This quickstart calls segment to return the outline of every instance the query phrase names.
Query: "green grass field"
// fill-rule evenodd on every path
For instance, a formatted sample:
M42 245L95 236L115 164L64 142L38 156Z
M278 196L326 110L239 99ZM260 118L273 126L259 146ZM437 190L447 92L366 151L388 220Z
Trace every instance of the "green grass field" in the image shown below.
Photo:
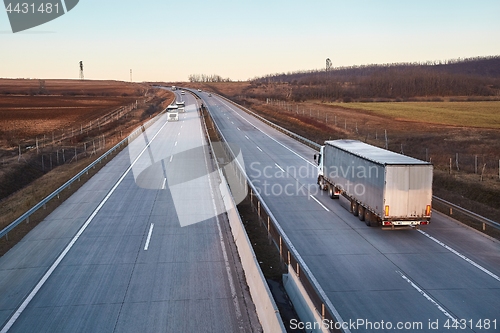
M327 104L349 109L356 109L370 112L376 115L385 116L390 118L411 121L458 126L488 128L500 128L500 101L487 101L485 102L385 102L363 103L329 103Z

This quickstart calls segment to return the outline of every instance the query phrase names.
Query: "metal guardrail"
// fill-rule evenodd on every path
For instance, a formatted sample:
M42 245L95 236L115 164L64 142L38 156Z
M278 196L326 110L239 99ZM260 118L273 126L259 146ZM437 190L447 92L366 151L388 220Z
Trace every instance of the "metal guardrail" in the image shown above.
M70 187L72 183L78 180L86 173L95 166L124 144L135 137L157 120L165 111L163 111L144 124L135 129L131 134L118 143L81 171L57 189L34 206L11 223L6 227L0 231L0 238L5 236L8 240L8 233L25 220L29 223L29 217L39 209L43 207L52 199L59 196L60 193L65 189Z
M316 309L323 319L331 320L332 319L338 322L342 322L340 315L326 295L316 279L297 251L264 201L259 192L255 187L245 172L244 176L250 189L251 200L253 205L257 207L257 213L265 225L266 219L263 215L267 215L267 227L268 233L280 251L280 257L284 260L300 279L312 300ZM227 101L253 115L267 124L277 129L294 138L299 138L299 141L307 142L307 144L319 150L320 145L312 141L302 137L269 121L249 110L221 96ZM460 212L496 228L500 228L500 224L440 198L433 196L434 200L447 205ZM224 137L218 126L212 119L213 124L222 140L227 142ZM230 147L226 151L234 157ZM207 108L210 115L210 110L207 105ZM255 205L254 201L254 197L257 201ZM347 328L346 332L350 332ZM194 90L193 93L197 94Z
M272 122L259 115L252 111L236 103L221 95L217 94L218 97L222 98L228 102L234 105L248 113L257 118L268 125L289 136L300 142L301 142L315 149L320 149L321 145L311 140L297 134Z
M232 209L226 209L227 217L231 226L233 236L241 258L246 257L248 260L241 260L244 271L247 276L247 281L251 295L255 296L254 302L257 306L257 301L261 307L256 306L257 313L262 325L264 332L285 332L286 330L279 314L279 310L267 285L265 279L256 259L251 243L248 238L236 207L236 203L231 198ZM211 152L215 155L216 151L212 144L207 126L206 121L202 121ZM217 162L214 164L218 171L220 177L219 182L224 178L224 173ZM209 109L203 106L199 108L200 117L204 117L205 110ZM225 182L224 188L231 197L229 185ZM234 229L244 232L246 237L238 237L239 232ZM240 183L242 179L247 184L246 178L241 178L242 174L240 169L239 171ZM249 281L248 279L253 277L253 281ZM267 294L267 298L262 296Z
M259 216L264 220L262 216L264 212L267 216L267 228L269 233L280 252L280 256L285 263L293 270L304 286L313 302L319 315L328 321L333 320L336 322L343 323L342 318L331 302L315 277L294 246L271 211L250 179L246 173L242 171L243 167L239 163L229 145L227 145L226 151L236 163L250 190L250 194L252 202L257 199L257 208ZM220 129L213 120L210 109L207 104L207 109L213 124L218 134L222 141L227 142ZM349 333L349 330L344 331Z
M315 149L319 149L321 145L284 128L266 119L252 111L222 96L217 95L222 98L241 109L250 114L274 128L275 128L300 142L302 142ZM433 195L433 199L438 202L447 206L469 217L477 220L482 223L490 226L500 230L500 223L487 218L459 206L443 199Z
M485 224L500 230L500 223L497 222L482 216L450 202L435 196L433 196L433 200L434 200L449 207L451 209L456 210L456 211L469 217L475 219L480 222L483 223L483 231L485 228Z

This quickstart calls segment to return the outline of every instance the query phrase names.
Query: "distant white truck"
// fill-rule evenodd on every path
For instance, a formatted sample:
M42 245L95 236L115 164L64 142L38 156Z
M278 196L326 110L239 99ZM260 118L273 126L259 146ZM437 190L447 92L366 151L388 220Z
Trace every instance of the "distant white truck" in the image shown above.
M431 213L433 166L429 163L380 148L355 140L325 141L325 145L321 147L319 155L313 156L318 165L318 184L322 190L328 190L331 198L338 198L342 196L350 202L350 211L369 226L376 226L380 225L388 227L410 226L414 227L430 223Z
M166 110L167 110L167 120L170 121L178 121L179 119L178 113L179 113L178 107L176 104L172 104L168 106Z
M185 111L185 101L177 101L176 104L178 107L178 112L180 113L184 113Z

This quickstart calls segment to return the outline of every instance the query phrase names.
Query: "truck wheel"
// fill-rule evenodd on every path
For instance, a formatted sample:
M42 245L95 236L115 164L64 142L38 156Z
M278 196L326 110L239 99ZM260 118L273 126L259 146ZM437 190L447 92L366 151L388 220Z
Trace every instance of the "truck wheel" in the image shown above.
M358 205L358 217L360 221L365 221L365 209L362 205Z
M324 179L322 177L318 179L318 184L320 188L320 190L326 191L325 190L327 189L326 186Z
M335 199L337 196L335 194L335 187L333 185L329 185L328 188L329 191L329 195L331 199Z
M354 216L358 216L358 204L355 200L351 201L351 212L352 212Z
M366 209L365 208L364 216L364 220L366 225L369 226L375 226L377 225L376 221L373 221L372 218L373 217L370 211Z

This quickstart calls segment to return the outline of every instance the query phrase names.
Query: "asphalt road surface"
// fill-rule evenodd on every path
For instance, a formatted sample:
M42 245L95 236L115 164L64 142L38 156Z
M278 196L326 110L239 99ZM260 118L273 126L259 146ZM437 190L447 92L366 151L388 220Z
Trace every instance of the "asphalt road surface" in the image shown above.
M203 92L199 94L207 105L227 141L240 147L245 163L246 172L260 191L266 203L316 278L345 323L346 331L357 332L500 332L500 243L472 230L441 214L434 212L430 225L418 230L386 230L368 227L345 209L341 200L333 200L316 185L317 172L312 160L315 151L274 130L232 104L216 96Z
M123 151L32 231L18 244L0 259L0 321L3 332L257 332L260 328L253 305L245 289L245 284L230 233L221 213L218 195L212 188L216 180L213 176L195 100L190 94L176 96L186 100L186 112L180 114L179 121L169 123L164 115L137 138Z

